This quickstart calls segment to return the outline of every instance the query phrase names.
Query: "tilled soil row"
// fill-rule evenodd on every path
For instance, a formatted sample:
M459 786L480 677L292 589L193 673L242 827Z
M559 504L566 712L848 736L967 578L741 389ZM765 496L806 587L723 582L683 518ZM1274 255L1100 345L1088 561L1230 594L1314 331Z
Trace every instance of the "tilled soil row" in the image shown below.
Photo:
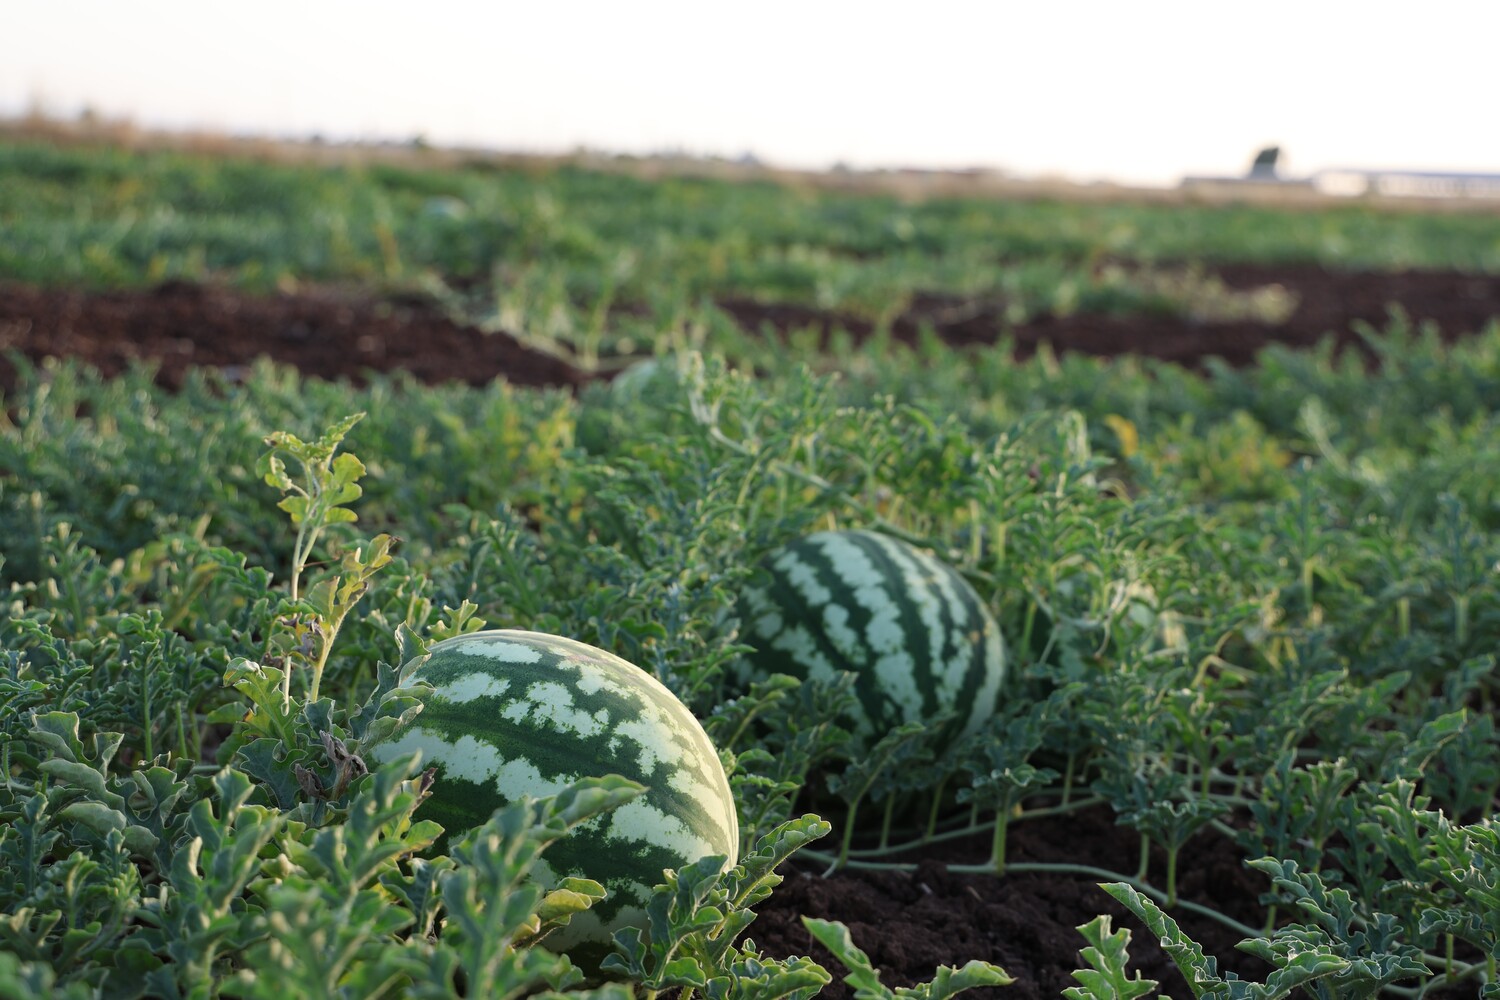
M238 370L264 355L313 376L359 380L371 371L405 371L424 384L453 380L478 385L500 376L515 385L575 388L593 377L560 358L537 350L503 332L487 332L453 322L433 303L419 299L385 299L328 291L260 296L226 288L173 282L150 290L93 292L0 285L0 389L14 386L15 369L3 355L14 351L35 361L49 356L76 356L112 376L134 361L152 361L161 384L176 387L194 365ZM1297 306L1284 323L1195 322L1172 316L1044 316L1016 326L1005 322L1003 303L935 295L919 295L890 328L895 340L914 344L927 329L954 346L983 346L1008 335L1020 357L1030 356L1044 343L1059 353L1074 351L1100 356L1137 354L1197 367L1212 355L1236 366L1249 364L1269 344L1308 348L1331 335L1340 345L1366 349L1355 328L1359 322L1382 328L1396 307L1416 322L1432 321L1448 340L1476 332L1500 314L1500 275L1474 275L1448 271L1412 271L1386 274L1326 271L1320 268L1233 265L1214 271L1227 287L1244 290L1279 285L1296 297ZM875 332L867 319L794 305L727 299L719 306L748 331L779 335L795 330L846 331L857 343Z
M963 300L947 295L918 295L891 327L893 339L914 345L927 329L952 346L980 346L1009 336L1019 358L1030 357L1045 343L1058 353L1073 352L1106 357L1134 354L1199 368L1208 357L1216 357L1237 368L1249 365L1272 343L1295 349L1312 348L1331 336L1340 349L1350 347L1370 353L1358 327L1385 328L1397 309L1413 324L1432 322L1447 341L1482 331L1500 312L1500 275L1478 275L1452 271L1340 272L1313 266L1280 266L1241 264L1203 270L1233 291L1247 292L1279 285L1297 304L1283 323L1272 324L1250 320L1202 321L1163 315L1044 315L1020 324L1007 323L1004 302L983 299ZM872 324L856 317L840 316L800 306L733 299L719 304L749 331L814 329L826 335L841 327L857 342L874 333Z

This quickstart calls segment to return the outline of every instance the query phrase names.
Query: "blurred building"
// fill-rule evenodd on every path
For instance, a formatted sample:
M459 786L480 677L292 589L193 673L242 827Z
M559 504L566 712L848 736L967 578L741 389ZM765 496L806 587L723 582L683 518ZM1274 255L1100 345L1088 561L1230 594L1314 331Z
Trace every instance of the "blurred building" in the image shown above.
M1328 194L1347 196L1374 196L1437 198L1469 198L1500 199L1500 173L1481 173L1344 169L1330 169L1317 172L1309 179L1319 191Z
M1241 176L1189 176L1182 179L1179 187L1188 192L1225 195L1277 192L1290 194L1300 192L1346 197L1379 197L1457 199L1500 199L1500 173L1488 173L1340 168L1321 170L1307 177L1295 178L1281 175L1278 170L1281 148L1272 145L1257 153L1247 173Z
M1277 171L1281 153L1280 146L1271 146L1260 150L1255 156L1247 173L1240 176L1222 176L1204 175L1184 177L1179 184L1182 189L1189 192L1214 195L1245 193L1252 191L1274 191L1279 193L1302 192L1312 193L1316 191L1310 179L1284 177Z

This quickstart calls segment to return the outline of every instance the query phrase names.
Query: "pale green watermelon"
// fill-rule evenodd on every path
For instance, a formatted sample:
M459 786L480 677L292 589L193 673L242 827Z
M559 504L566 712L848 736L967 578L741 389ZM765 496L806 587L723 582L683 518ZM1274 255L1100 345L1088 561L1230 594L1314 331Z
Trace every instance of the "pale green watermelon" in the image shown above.
M854 727L856 751L868 746L890 729L907 722L932 720L943 712L956 712L957 720L933 736L940 749L955 738L977 732L995 712L1005 669L1005 651L998 625L974 589L956 571L927 552L882 534L859 530L816 533L770 552L764 563L771 583L743 595L744 641L755 647L742 680L782 673L805 679L833 679L839 671L855 672L858 705L849 723Z
M728 866L737 863L738 827L735 807L722 765L704 730L687 708L649 673L606 651L564 637L514 630L490 630L438 642L411 676L436 688L410 727L373 750L376 760L387 761L420 749L424 765L439 768L431 795L417 815L438 821L454 838L488 820L496 808L523 795L547 796L579 778L616 773L648 786L646 794L593 821L546 849L539 867L540 880L549 887L569 874L597 880L609 891L608 897L545 942L590 967L607 953L612 933L625 926L645 926L644 907L663 873L711 855L726 855Z

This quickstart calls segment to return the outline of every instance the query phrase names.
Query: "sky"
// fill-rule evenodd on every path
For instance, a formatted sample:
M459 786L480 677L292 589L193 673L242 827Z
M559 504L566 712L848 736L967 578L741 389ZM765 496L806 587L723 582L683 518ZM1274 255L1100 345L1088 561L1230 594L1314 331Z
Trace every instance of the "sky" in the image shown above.
M1239 174L1262 145L1281 145L1283 172L1299 175L1334 166L1500 172L1500 86L1494 73L1500 6L1495 0L1429 0L1421 5L1380 0L1195 0L856 3L839 0L737 4L635 0L631 3L311 0L226 3L209 0L6 0L0 4L0 115L36 107L67 117L84 108L149 125L283 136L407 139L517 151L559 152L581 147L634 154L670 149L728 157L750 152L770 163L793 167L859 166L989 167L1022 175L1166 185L1186 174Z

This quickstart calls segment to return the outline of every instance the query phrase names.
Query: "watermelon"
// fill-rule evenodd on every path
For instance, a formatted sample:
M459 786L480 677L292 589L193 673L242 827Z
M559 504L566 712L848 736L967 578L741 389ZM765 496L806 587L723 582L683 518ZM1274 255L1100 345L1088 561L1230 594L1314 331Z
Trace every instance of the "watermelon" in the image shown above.
M995 712L1004 673L1005 652L997 622L973 588L950 566L905 542L869 531L825 531L795 541L770 553L763 562L771 582L743 594L746 642L755 648L740 672L742 683L782 672L803 679L834 679L839 671L855 672L857 704L850 719L857 753L891 729L906 722L933 720L939 713L952 712L957 716L932 737L939 752L958 738L978 731Z
M672 420L671 407L682 397L677 370L671 359L647 358L631 364L606 384L592 383L580 392L574 440L593 455L611 454L628 443L640 440L643 430L659 430Z
M616 773L648 786L643 796L589 822L546 850L538 867L539 881L550 889L565 875L595 879L609 891L605 899L544 941L548 948L569 954L581 966L592 967L609 951L612 933L626 926L646 927L645 906L664 872L715 854L727 856L726 867L736 864L739 836L736 809L720 759L699 722L669 690L646 671L606 651L567 638L518 630L489 630L458 636L435 644L410 676L435 686L411 725L371 751L376 760L387 761L420 749L424 765L439 769L430 796L417 815L439 821L452 837L486 822L497 808L526 794L536 797L553 794L578 778Z

